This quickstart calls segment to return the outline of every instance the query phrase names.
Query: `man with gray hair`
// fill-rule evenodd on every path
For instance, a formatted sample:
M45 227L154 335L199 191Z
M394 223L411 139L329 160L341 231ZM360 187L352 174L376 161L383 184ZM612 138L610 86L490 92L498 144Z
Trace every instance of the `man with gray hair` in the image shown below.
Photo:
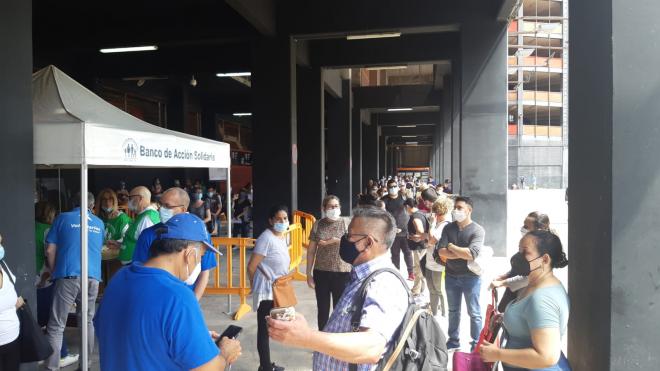
M139 263L143 264L149 259L151 254L150 249L157 236L156 232L165 223L174 216L187 212L190 202L189 194L181 188L177 187L171 187L161 194L159 214L161 222L150 227L142 231L137 240L133 256L133 263ZM193 285L189 286L194 292L197 300L201 299L208 284L210 274L210 270L214 269L217 265L215 254L208 252L202 256L201 265L201 273ZM206 240L208 244L212 244L207 232ZM200 223L204 222L199 218Z
M51 311L47 327L47 338L53 350L52 355L46 360L46 369L53 370L59 370L60 354L63 334L70 309L75 302L80 322L81 294L81 224L80 193L74 199L74 209L68 212L61 213L54 221L45 239L47 247L46 252L47 262L52 272L51 279L55 281ZM101 278L101 250L105 233L103 221L91 212L95 201L92 193L88 193L87 201L88 215L88 325L89 332L88 341L89 352L93 352L94 344L94 335L92 322L95 312L95 303Z
M378 363L387 350L394 346L398 330L408 307L408 294L401 278L391 273L378 274L372 277L366 295L359 324L354 329L351 322L359 289L370 274L382 268L394 268L388 252L396 236L396 223L390 213L380 208L366 206L354 210L353 218L348 228L348 233L341 238L340 247L340 255L343 260L352 265L351 279L323 331L318 331L309 327L304 317L298 313L293 321L287 321L268 319L270 337L284 344L315 351L313 361L313 370L347 370L350 364L356 364L358 370L370 370Z

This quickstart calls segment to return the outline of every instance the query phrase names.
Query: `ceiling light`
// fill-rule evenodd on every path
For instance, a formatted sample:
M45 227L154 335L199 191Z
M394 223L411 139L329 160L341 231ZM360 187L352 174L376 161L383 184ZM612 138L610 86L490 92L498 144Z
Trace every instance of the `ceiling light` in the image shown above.
M399 37L401 36L401 32L387 32L383 33L368 34L354 35L349 35L347 36L347 40L360 40L369 39L388 38Z
M414 128L418 125L398 125L395 127L400 128Z
M240 117L246 116L250 116L253 114L251 113L233 113L233 116Z
M388 70L393 70L406 69L409 67L406 65L398 65L394 66L382 66L366 67L365 69L369 71Z
M406 145L416 145L419 143L417 142L405 142Z
M402 138L413 138L417 136L414 135L403 135Z
M390 112L410 111L414 110L412 109L414 108L388 108L387 111Z
M251 72L231 72L229 73L217 73L216 76L219 77L244 77L251 76Z
M150 51L154 51L159 49L156 45L151 45L149 46L126 47L110 48L99 49L101 53L118 53L129 52Z

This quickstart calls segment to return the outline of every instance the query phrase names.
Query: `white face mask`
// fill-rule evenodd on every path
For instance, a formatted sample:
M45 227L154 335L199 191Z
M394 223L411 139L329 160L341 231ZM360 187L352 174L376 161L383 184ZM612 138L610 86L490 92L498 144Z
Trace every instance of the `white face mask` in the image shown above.
M136 203L133 199L129 199L128 206L128 208L129 210L134 212L137 211L138 207L137 202Z
M393 187L389 189L388 190L388 194L394 194L398 193L398 188L394 187Z
M337 208L333 209L329 209L325 211L325 216L330 219L332 220L336 220L340 218L341 212L340 208Z
M459 223L464 221L467 217L466 212L462 210L456 210L456 209L452 211L452 216L453 220L459 222Z
M174 216L174 213L172 209L167 208L163 206L160 207L159 212L160 218L162 223L165 223Z
M188 278L184 281L187 285L194 285L201 272L201 261L196 264L196 265L192 272L189 272L188 264L187 266L186 264L186 269L188 274ZM199 250L195 249L195 260L197 260L198 251Z
M523 236L524 236L529 232L525 227L521 227L520 231L522 235Z

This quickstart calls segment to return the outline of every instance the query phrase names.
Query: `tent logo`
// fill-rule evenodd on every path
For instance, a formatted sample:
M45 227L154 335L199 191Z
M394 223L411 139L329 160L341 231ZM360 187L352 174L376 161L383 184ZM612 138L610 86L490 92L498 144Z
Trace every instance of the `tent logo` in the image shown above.
M136 142L132 139L130 138L125 140L122 146L123 151L124 155L124 159L127 161L137 161L138 146Z

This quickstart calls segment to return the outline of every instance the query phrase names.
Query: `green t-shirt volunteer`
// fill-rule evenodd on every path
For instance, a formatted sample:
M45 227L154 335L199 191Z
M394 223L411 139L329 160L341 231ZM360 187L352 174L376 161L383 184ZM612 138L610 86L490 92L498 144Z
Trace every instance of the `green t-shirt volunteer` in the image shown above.
M131 221L130 217L126 214L120 211L116 217L104 220L105 230L106 228L106 233L104 241L109 241L107 240L122 242L124 237L130 226Z
M150 206L140 213L129 227L125 235L118 258L123 264L127 264L131 262L137 241L141 232L145 229L160 222L160 216L158 211L154 208Z
M39 222L35 222L35 234L36 256L36 270L37 274L41 273L45 263L45 236L52 225Z

